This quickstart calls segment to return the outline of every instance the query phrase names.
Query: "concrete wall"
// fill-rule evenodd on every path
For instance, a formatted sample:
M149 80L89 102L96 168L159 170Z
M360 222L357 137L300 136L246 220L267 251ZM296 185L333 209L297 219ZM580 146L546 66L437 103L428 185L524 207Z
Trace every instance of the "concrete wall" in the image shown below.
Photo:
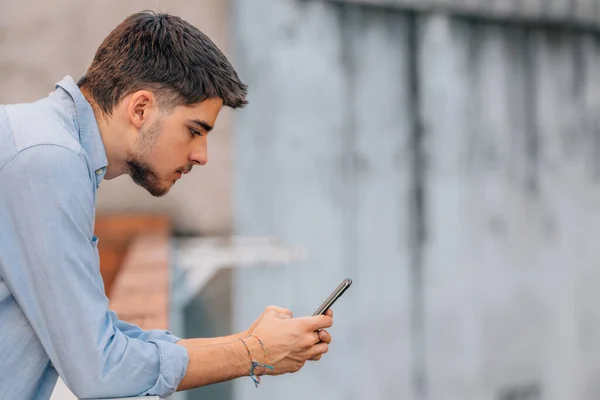
M600 39L597 34L548 26L535 28L450 17L443 14L414 14L392 9L327 1L267 0L259 8L253 0L234 1L236 49L250 86L252 107L240 114L235 139L235 229L244 234L276 234L290 245L307 247L310 257L307 263L274 271L266 267L235 272L235 308L237 328L243 329L266 304L278 303L306 316L347 275L356 282L335 308L334 344L326 358L291 377L265 380L260 394L263 399L287 398L444 400L590 400L599 398L600 316L596 287L600 277L600 252L597 246L600 223L599 111L600 105ZM252 382L241 380L235 383L239 400L255 397Z
M31 101L44 96L53 89L53 85L67 74L77 79L85 72L98 46L106 35L129 14L144 9L160 10L176 14L192 23L209 35L226 54L229 50L229 2L222 0L184 0L154 1L144 0L122 1L118 0L96 1L56 0L51 1L33 0L14 1L10 0L0 0L0 103L11 103ZM224 110L209 140L209 164L203 168L197 168L174 188L167 197L159 199L152 198L147 192L134 185L127 176L102 183L98 197L98 212L135 212L153 211L166 213L173 218L177 230L207 233L227 233L231 227L231 202L230 112Z
M251 106L239 114L235 136L235 231L248 235L276 234L288 245L306 247L309 259L301 264L277 269L266 267L234 272L236 330L244 329L264 307L272 303L291 308L297 316L310 315L344 277L354 278L354 284L335 307L334 345L320 363L309 363L300 373L275 379L265 379L260 390L262 399L326 399L330 400L389 399L413 399L413 361L412 351L423 352L418 345L411 342L411 266L415 258L414 155L412 151L414 116L409 77L412 71L409 41L412 20L404 14L381 9L365 9L318 1L267 0L258 8L253 0L238 0L233 3L236 50L251 88ZM254 399L256 389L247 378L235 382L236 400Z

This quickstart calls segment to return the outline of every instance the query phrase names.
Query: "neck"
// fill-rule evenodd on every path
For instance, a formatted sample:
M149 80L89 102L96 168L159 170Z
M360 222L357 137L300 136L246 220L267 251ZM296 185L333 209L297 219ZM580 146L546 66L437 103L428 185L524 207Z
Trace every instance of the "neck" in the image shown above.
M127 150L128 148L125 135L120 135L116 126L114 116L105 114L93 99L89 92L84 88L80 88L81 92L92 107L101 136L107 157L108 165L104 179L108 180L113 179L121 175L128 173L127 162Z

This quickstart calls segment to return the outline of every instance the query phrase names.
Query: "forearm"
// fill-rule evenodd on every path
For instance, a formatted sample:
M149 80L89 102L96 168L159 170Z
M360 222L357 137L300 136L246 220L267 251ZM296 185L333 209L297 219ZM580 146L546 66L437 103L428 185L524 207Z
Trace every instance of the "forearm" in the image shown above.
M189 348L207 346L221 345L222 344L230 343L243 337L248 336L242 333L232 335L219 337L209 338L196 338L182 339L176 342L176 343L189 349Z
M186 390L202 386L221 382L249 375L251 365L251 361L247 351L243 343L239 340L232 340L231 342L208 346L190 347L188 349L189 361L187 371L177 390ZM262 350L259 344L252 341L246 341L250 352L254 355L259 355Z

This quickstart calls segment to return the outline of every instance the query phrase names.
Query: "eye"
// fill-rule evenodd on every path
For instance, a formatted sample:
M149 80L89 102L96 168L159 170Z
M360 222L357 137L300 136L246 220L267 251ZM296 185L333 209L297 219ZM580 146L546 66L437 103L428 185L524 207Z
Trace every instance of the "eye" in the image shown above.
M191 128L189 128L190 134L193 136L203 136L203 133L195 129Z

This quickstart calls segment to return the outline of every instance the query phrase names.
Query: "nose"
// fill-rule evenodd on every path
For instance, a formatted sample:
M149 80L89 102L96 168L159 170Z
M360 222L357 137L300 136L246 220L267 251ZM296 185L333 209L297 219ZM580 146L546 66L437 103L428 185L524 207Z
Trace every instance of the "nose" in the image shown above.
M208 161L207 148L206 143L202 143L195 146L192 150L189 156L189 160L196 165L206 165Z

